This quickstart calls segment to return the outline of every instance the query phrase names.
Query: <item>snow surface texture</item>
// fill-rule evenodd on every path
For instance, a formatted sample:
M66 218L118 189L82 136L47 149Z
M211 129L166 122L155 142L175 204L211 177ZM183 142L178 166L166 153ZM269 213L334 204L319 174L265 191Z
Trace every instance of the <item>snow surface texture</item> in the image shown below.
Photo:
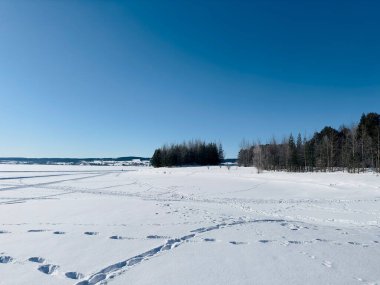
M145 167L126 168L114 167L12 165L0 165L0 284L163 284L167 285L188 284L380 284L380 177L375 174L317 173L296 174L284 173L269 173L257 174L253 168L219 167L156 169Z

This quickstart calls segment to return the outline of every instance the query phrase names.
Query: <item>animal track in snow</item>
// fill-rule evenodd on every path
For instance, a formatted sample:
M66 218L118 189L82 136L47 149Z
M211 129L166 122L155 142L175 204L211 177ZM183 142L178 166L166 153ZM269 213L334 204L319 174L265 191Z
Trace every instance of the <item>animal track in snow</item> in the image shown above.
M43 273L46 274L50 275L54 273L58 270L59 266L58 265L46 264L47 265L42 265L38 267L38 270Z
M31 229L33 230L28 230L29 233L34 233L45 232L49 230L41 229Z
M58 235L63 235L66 233L62 231L54 231L53 234Z

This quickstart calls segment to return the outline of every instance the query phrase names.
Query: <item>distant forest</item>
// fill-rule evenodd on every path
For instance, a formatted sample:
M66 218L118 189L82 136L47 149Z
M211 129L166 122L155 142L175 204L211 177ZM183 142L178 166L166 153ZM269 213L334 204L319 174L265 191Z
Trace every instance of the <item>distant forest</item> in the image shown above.
M175 144L168 146L164 146L160 148L155 150L153 157L151 158L151 162L152 166L157 167L169 167L173 166L194 165L217 165L224 161L224 154L223 149L221 144L218 145L214 143L206 143L202 141L192 141L179 144Z
M363 114L358 124L348 127L343 125L337 130L331 127L324 127L320 132L316 132L311 138L302 137L300 133L296 138L291 133L288 138L284 138L280 143L273 138L269 143L263 144L259 141L251 144L243 144L238 155L238 165L243 166L256 166L259 171L264 170L302 172L311 171L325 171L346 170L349 172L360 172L369 169L380 172L380 115L376 113L369 113Z

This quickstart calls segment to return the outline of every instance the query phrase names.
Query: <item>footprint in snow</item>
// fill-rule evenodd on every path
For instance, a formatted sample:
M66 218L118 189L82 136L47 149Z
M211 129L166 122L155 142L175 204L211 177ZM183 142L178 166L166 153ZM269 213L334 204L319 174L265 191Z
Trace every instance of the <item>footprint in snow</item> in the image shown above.
M30 257L28 260L28 261L36 263L44 263L45 261L45 259L41 257Z
M301 229L297 226L290 226L289 229L293 231L297 231Z
M325 239L318 238L314 240L317 240L315 241L322 242L329 242L329 240Z
M98 235L98 232L84 232L85 235Z
M295 244L299 245L300 244L304 244L304 242L300 241L296 241L292 240L294 241L288 241L289 244Z
M203 240L206 242L214 242L217 240L213 238L204 238Z
M33 230L28 230L29 233L36 233L41 232L45 232L48 230L40 229L31 229Z
M9 232L4 230L0 230L0 234L6 234L11 232Z
M353 241L349 241L348 244L355 245L361 245L361 243Z
M260 243L265 243L263 244L268 243L273 242L270 240L259 240Z
M77 280L77 279L81 279L85 276L81 273L77 272L66 272L65 275L67 278Z
M107 275L103 273L100 273L95 275L88 280L81 281L75 284L78 285L85 285L98 284L105 279L106 279Z
M150 239L168 239L171 237L166 236L154 235L149 235L145 238Z
M42 265L39 267L38 268L39 271L45 274L51 275L52 274L56 272L59 268L59 266L58 265L46 264L47 265Z
M128 238L124 237L115 235L108 238L111 238L109 239L118 240L123 240Z
M3 255L1 256L0 257L0 264L4 264L9 263L13 261L13 258L11 256L7 256Z
M231 241L228 243L235 245L245 245L248 243L245 242Z
M66 233L62 231L56 231L54 232L53 233L53 234L58 235L63 235Z

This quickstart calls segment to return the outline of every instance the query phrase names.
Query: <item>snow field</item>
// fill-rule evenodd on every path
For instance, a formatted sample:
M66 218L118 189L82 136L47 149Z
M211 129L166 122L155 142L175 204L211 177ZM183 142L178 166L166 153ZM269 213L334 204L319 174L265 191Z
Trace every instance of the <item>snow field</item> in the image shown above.
M267 172L258 175L253 168L200 167L176 168L61 166L19 165L0 165L0 284L200 284L380 284L380 229L380 177L374 174L320 173L277 173Z

